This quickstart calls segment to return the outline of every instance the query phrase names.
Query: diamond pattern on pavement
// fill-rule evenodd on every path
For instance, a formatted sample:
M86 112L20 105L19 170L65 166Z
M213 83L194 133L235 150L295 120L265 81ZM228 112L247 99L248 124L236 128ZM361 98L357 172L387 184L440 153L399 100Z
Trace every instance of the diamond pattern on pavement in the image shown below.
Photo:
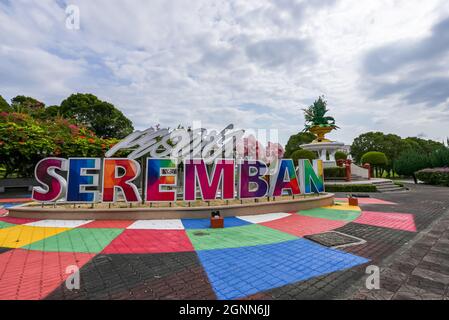
M0 230L0 247L15 248L19 248L40 240L56 235L70 229L60 228L56 228L36 227L21 225L16 225L16 226Z
M33 300L42 299L65 281L70 274L66 273L67 267L72 266L76 266L80 268L91 259L94 255L90 254L53 252L32 251L20 249L14 249L0 254L0 300L9 300L13 299L26 300Z
M263 226L269 227L292 235L300 237L306 236L331 230L344 226L347 222L345 221L331 220L313 217L297 215L295 214L282 219L276 220L270 222L262 223Z
M110 243L103 251L104 254L117 254L128 253L132 254L155 253L182 252L195 251L189 239L184 230L135 230L127 229Z
M116 229L106 228L102 229L86 228L79 228L75 229L70 229L67 231L45 239L35 242L23 247L32 250L38 250L52 252L71 252L94 253L99 253L114 239L121 233L123 232L123 229Z
M252 246L261 245L297 239L297 237L257 224L247 225L247 226L220 229L212 229L204 230L200 229L196 230L186 230L191 241L196 250L205 250L229 248L234 248L246 246Z
M232 299L241 298L256 293L325 274L345 269L368 262L367 259L340 251L323 247L304 239L268 245L230 249L199 251L198 255L208 275L210 281L219 299Z
M415 223L413 214L399 213L377 212L367 211L363 211L361 216L354 221L356 223L369 225L383 227L392 229L408 231L413 232L417 231Z

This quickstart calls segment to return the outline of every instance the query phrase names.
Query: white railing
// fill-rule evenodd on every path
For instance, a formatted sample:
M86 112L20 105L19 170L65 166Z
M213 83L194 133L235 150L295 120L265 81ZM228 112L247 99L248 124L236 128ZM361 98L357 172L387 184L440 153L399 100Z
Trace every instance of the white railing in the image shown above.
M369 170L365 168L363 168L354 164L355 163L351 163L351 174L359 176L363 178L369 179Z

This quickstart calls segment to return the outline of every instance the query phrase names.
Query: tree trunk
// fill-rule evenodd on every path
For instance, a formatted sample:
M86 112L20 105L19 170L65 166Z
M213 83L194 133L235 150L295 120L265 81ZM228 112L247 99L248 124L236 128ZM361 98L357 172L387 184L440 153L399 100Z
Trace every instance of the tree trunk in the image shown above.
M414 182L416 184L418 184L418 182L415 174L411 175L413 176Z

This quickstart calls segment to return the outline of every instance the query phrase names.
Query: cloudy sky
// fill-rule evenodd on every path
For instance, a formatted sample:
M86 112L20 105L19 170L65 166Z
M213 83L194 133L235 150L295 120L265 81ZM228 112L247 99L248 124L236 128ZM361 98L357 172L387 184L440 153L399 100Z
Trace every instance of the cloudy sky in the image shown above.
M407 136L419 136L441 140L449 134L449 0L378 0L374 1L346 0L322 0L230 1L194 0L161 1L135 0L0 0L0 94L7 100L19 94L33 96L49 105L58 104L73 92L93 93L119 107L134 123L136 128L143 129L157 123L165 126L188 125L200 119L205 127L221 128L230 122L241 128L279 128L281 142L285 143L290 135L301 130L304 124L301 108L308 106L320 95L324 94L341 129L330 137L351 144L352 139L363 132L377 130ZM80 12L80 30L66 28L66 7L70 4L78 5Z

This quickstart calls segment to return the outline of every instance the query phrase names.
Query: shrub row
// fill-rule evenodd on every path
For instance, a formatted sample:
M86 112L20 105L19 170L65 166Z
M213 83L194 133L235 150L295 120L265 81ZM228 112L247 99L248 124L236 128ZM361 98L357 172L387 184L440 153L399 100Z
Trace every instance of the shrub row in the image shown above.
M324 175L325 179L338 178L342 178L346 177L346 169L343 167L330 167L328 168L324 168Z
M420 180L427 184L449 186L449 168L435 168L433 169L424 169L417 172L416 173L416 177Z
M328 192L377 192L377 189L375 185L369 184L365 184L367 185L326 185L325 189L327 193Z

